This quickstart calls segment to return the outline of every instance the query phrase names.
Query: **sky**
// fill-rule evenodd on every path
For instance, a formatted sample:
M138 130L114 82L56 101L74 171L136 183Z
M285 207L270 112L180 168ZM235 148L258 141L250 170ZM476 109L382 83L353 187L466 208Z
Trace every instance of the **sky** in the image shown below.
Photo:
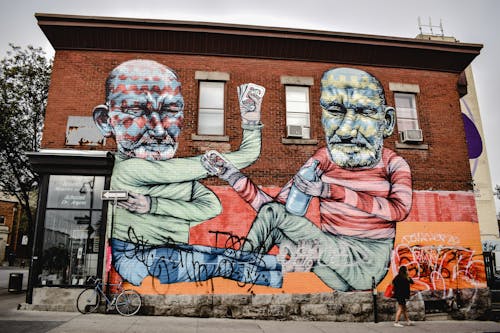
M67 0L0 0L0 57L4 57L9 43L24 47L30 45L43 48L50 57L55 52L38 26L34 14L39 13L47 13L153 19L213 22L332 31L412 38L419 34L418 17L424 25L431 20L433 25L438 25L441 21L445 36L452 36L464 43L484 44L480 55L472 62L472 66L480 110L493 187L500 184L500 147L496 146L500 139L500 112L497 100L500 87L500 67L497 63L500 59L500 0L386 0L382 1L360 0L343 1L331 0L254 0L250 1L232 0L184 0L179 2L163 0L147 0L143 1L131 0L87 0L83 1ZM497 210L500 210L500 200L496 200ZM440 33L440 28L434 28L434 33ZM429 32L428 28L424 28L424 33Z

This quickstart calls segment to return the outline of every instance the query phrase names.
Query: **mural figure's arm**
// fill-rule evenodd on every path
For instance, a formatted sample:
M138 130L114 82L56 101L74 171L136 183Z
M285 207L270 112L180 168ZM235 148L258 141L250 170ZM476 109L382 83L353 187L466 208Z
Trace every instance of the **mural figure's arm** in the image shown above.
M203 179L209 176L208 172L201 164L201 155L193 157L175 158L164 161L148 161L143 159L133 158L125 160L116 160L113 175L117 183L124 183L132 187L148 185L165 184ZM243 134L243 139L238 151L223 154L229 159L240 169L244 168L250 165L257 159L260 154L261 144L261 131L262 125L254 125L244 127ZM143 171L148 169L148 173Z
M140 194L129 192L129 199L126 201L120 201L117 203L118 207L126 209L131 212L138 214L143 214L147 213L159 215L170 216L183 219L188 221L199 222L212 218L220 214L222 209L219 199L212 191L196 181L191 182L177 183L156 186L148 188L148 194Z
M191 225L192 226L212 218L218 215L222 212L222 207L218 198L214 193L203 185L195 181L194 180L192 190L192 197L190 201L171 199L160 197L151 197L151 207L149 213L153 214L171 216L192 222Z
M261 206L267 203L276 200L269 195L260 188L253 183L247 176L245 176L238 179L232 186L235 191L257 212L260 210Z
M263 204L274 201L272 197L263 191L257 186L233 164L221 154L216 151L208 151L202 158L203 166L207 169L210 174L217 176L221 179L228 182L228 183L254 210L258 211Z
M122 183L133 187L138 186L175 183L203 179L210 175L201 163L202 154L198 156L182 158L174 158L164 161L148 161L141 159L133 158L125 160L120 160L118 156L113 171L113 176L118 184ZM238 87L243 134L243 139L237 151L222 154L238 169L242 169L250 165L256 161L260 154L261 148L261 130L263 126L260 121L262 99L265 92L265 88L252 84L248 84ZM148 173L143 171L148 169Z
M390 183L390 190L387 197L376 196L362 191L358 191L338 184L321 182L321 180L315 181L309 181L303 178L298 173L294 179L294 183L298 189L307 194L334 200L349 205L369 214L376 216L387 221L400 221L405 219L411 210L412 200L412 185L411 174L409 166L405 160L399 156L396 156L391 159L387 168L388 175L387 176Z

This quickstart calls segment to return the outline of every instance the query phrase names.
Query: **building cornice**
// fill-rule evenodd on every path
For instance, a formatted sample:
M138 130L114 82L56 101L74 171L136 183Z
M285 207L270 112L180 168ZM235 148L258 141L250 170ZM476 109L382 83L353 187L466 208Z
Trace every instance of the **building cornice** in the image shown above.
M311 30L202 22L155 20L49 14L37 13L36 17L40 27L56 51L65 50L87 50L206 55L308 61L432 70L461 73L480 52L482 45L466 43L346 33Z

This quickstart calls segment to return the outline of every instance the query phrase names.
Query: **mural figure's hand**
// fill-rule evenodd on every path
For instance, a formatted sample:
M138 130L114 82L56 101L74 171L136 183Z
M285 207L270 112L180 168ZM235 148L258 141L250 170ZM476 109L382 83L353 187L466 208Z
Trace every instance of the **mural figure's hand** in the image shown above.
M239 101L242 120L242 125L252 125L259 124L260 120L261 112L261 106L264 94L265 94L265 88L261 86L251 83L241 85L237 88L238 92Z
M212 150L208 151L202 156L201 161L203 166L211 175L215 175L221 179L226 181L232 186L240 178L244 175L229 161L221 154L219 152Z
M294 176L294 185L302 192L309 195L317 197L322 197L326 198L329 194L329 184L323 182L319 179L314 181L307 180L299 173Z
M124 201L118 201L117 206L121 208L127 209L128 211L140 214L144 214L149 212L151 207L151 198L145 195L129 192L129 196L128 200Z

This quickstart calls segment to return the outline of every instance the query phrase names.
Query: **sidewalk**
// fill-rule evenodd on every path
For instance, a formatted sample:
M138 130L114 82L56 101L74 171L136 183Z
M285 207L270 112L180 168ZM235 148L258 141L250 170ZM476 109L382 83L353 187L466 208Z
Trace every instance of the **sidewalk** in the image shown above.
M83 315L77 312L63 312L29 311L17 310L17 304L24 302L25 293L16 294L10 293L0 295L0 331L12 333L40 333L44 332L53 333L123 333L161 332L176 333L285 333L324 333L328 332L351 333L370 332L374 333L399 332L415 333L420 332L442 332L459 333L482 332L500 332L500 323L489 321L427 321L415 322L415 326L400 328L394 327L392 322L368 323L334 322L302 321L275 321L220 319L216 318L199 318L152 316L141 316L125 317L115 314L95 314Z
M279 321L241 320L206 318L165 317L159 316L144 316L124 317L112 314L97 314L83 315L75 313L67 313L28 311L19 311L18 315L8 318L0 316L0 326L13 327L22 323L29 328L29 322L41 321L48 325L49 330L43 331L48 333L79 332L99 333L104 332L124 332L131 333L138 332L199 333L209 333L213 332L220 333L273 333L277 332L296 333L304 332L313 333L340 332L344 333L373 332L379 333L384 332L439 332L466 333L471 332L500 332L500 323L476 321L434 321L416 322L414 326L399 328L393 326L392 322L372 323L319 322L305 321ZM22 332L27 333L32 331L24 330Z
M427 321L415 322L415 326L400 328L394 327L392 322L369 323L336 322L242 320L209 318L168 317L160 316L141 316L125 317L114 314L97 314L83 315L77 312L58 312L17 310L17 305L25 302L25 293L11 293L7 292L6 282L0 278L0 332L18 333L61 333L65 332L72 333L102 333L143 332L152 333L156 332L181 333L276 333L318 333L335 332L350 333L371 332L375 333L396 332L442 332L459 333L482 332L500 332L500 322L484 321ZM22 269L15 267L2 267L3 277L12 272L23 273Z

